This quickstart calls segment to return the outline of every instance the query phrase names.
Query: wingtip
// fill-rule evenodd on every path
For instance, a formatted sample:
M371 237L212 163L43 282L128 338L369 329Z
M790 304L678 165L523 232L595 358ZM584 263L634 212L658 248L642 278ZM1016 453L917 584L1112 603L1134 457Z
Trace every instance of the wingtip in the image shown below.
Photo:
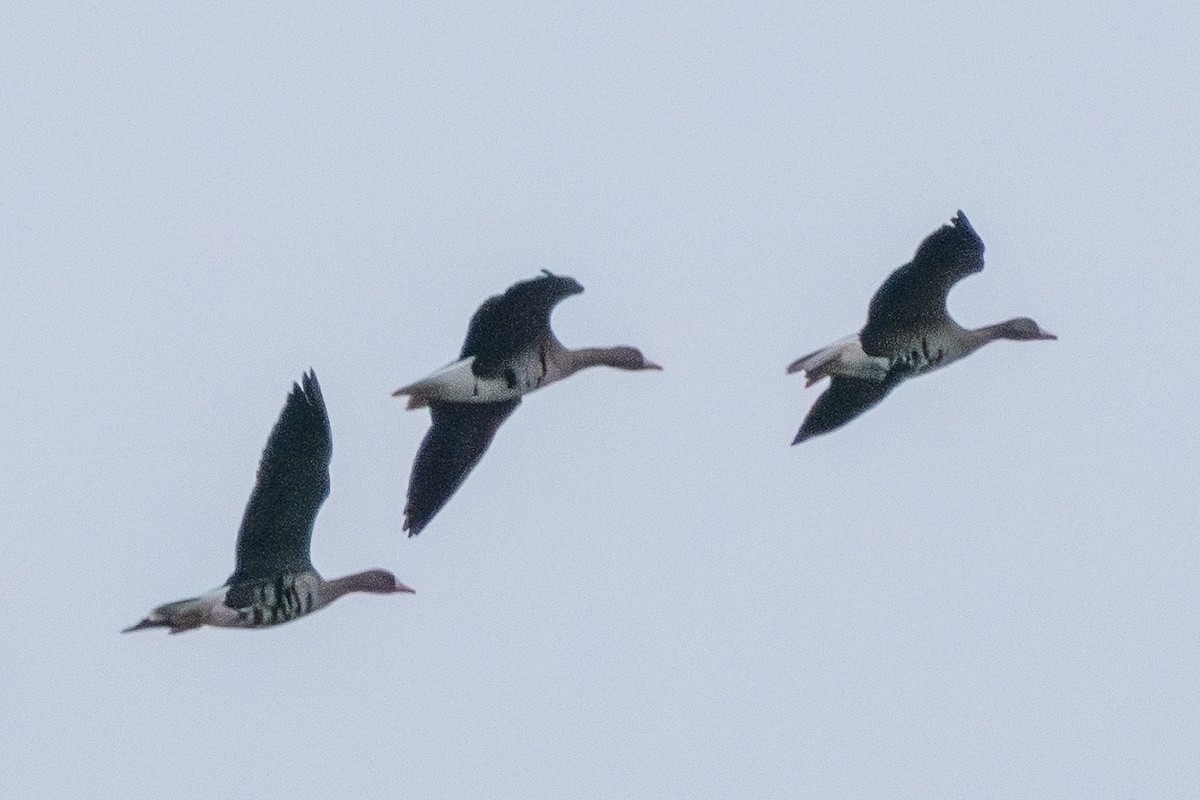
M293 383L293 388L292 393L299 396L308 401L323 404L323 399L320 385L314 370L310 367L307 371L303 373L299 383Z
M978 236L969 220L962 210L959 209L953 221L955 227L961 228L965 231L974 234L975 238L978 238Z
M568 294L579 294L584 291L584 287L573 277L554 273L547 269L542 268L541 273L541 277L533 279L533 282L544 279L551 279L561 281Z

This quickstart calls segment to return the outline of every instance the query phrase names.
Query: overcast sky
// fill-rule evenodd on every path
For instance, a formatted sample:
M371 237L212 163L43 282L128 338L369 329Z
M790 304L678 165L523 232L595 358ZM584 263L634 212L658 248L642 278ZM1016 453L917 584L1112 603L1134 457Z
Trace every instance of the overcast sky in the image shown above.
M0 797L13 798L411 797L416 798L1179 798L1200 795L1200 571L1195 346L1200 292L1200 8L1193 3L408 3L385 4L9 4L0 9L0 314L6 501L0 508L6 579L0 587ZM636 344L665 372L591 371L528 397L460 491L417 539L401 534L405 483L428 418L388 394L454 358L478 303L544 268L576 277L587 290L558 307L553 327L566 345ZM293 381L311 366L322 383L335 437L331 495L317 521L312 558L327 578L375 566L392 569L417 595L353 596L308 619L266 631L118 634L156 605L220 585L232 570L235 535L263 446ZM818 390L783 372L791 360L859 328L877 285L961 207L986 243L986 269L952 291L950 310L966 326L1030 315L1060 340L995 344L935 375L908 383L847 428L789 447Z

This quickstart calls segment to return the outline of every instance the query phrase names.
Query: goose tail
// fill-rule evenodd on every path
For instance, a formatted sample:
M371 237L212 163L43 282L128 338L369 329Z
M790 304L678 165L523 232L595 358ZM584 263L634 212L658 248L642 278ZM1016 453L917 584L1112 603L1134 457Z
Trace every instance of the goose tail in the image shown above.
M856 334L810 353L792 362L787 369L788 374L804 372L806 377L806 388L825 378L837 373L839 364L852 354L851 349L858 345L858 338Z

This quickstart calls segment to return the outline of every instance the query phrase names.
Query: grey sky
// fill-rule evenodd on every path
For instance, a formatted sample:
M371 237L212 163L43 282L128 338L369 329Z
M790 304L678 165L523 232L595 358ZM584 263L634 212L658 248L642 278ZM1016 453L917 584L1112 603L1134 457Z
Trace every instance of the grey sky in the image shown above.
M1188 361L1200 291L1200 12L1194 4L790 4L437 3L319 6L11 4L0 10L0 304L6 429L0 689L0 797L756 798L1185 797L1199 794L1198 440L1193 405L1200 382ZM388 393L455 357L471 313L484 298L545 267L578 278L587 291L558 307L554 328L567 345L637 344L664 373L589 372L529 397L458 494L416 540L400 534L407 470L429 420ZM219 585L232 570L234 538L262 447L292 383L310 365L320 378L334 430L333 491L316 524L313 561L329 576L375 566L392 569L417 595L349 598L310 619L263 632L118 635L154 605ZM859 328L876 286L961 207L986 243L987 268L950 294L951 313L970 326L1027 314L1061 337L1056 343L997 343L945 371L907 384L850 426L794 448L788 445L818 390L783 372L790 360Z

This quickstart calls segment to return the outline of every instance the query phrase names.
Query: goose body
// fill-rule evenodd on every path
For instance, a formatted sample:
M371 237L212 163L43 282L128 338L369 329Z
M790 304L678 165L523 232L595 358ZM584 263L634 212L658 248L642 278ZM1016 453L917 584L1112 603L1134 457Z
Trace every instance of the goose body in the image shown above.
M584 290L576 280L544 271L543 276L517 283L483 303L473 316L458 360L425 378L395 391L393 396L408 396L407 409L430 408L432 423L418 450L408 487L404 528L410 536L418 534L445 504L482 457L498 429L519 404L524 395L592 366L608 366L625 370L661 370L636 348L625 346L571 349L561 344L550 329L550 314L560 301Z
M812 406L792 444L838 428L877 404L902 381L947 366L996 339L1043 340L1056 339L1030 318L1018 318L977 329L964 328L950 317L945 303L949 291L958 280L982 270L984 245L961 210L949 225L945 225L922 241L912 261L894 271L871 299L867 322L861 331L794 361L786 371L805 373L807 387L829 376L831 384Z
M254 628L280 624L319 610L345 594L358 591L382 594L413 591L385 570L371 570L325 581L312 566L309 556L312 529L319 508L328 494L331 435L326 409L315 374L309 373L303 376L303 386L295 385L264 449L255 486L245 511L237 542L235 571L225 584L201 595L159 606L126 632L164 626L173 634L203 626Z
M539 347L508 361L498 372L494 371L480 375L475 370L476 356L470 356L458 360L421 380L395 391L392 396L409 396L406 408L411 410L425 407L433 403L459 403L490 404L515 399L563 378L586 365L575 366L575 351L568 350L550 334L541 341Z

